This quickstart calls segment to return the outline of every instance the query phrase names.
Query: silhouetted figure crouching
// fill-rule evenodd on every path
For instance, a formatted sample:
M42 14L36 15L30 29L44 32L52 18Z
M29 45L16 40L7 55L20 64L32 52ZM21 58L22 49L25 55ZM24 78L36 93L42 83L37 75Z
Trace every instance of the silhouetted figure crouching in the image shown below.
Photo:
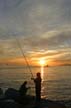
M27 81L25 81L21 86L19 90L20 96L20 101L21 103L25 103L27 100L27 90L31 87L27 87Z

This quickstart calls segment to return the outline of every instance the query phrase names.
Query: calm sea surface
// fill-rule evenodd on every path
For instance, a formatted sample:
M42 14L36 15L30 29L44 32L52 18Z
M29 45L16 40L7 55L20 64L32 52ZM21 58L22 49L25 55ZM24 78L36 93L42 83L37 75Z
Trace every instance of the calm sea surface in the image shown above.
M31 67L32 72L34 77L35 77L36 73L37 72L41 72L42 82L42 97L49 98L47 99L60 100L71 100L71 66L58 66L54 67L46 67L48 68L40 67L41 68L37 67ZM31 87L32 88L28 91L28 95L30 92L30 94L35 95L34 88L34 83L31 79L32 76L27 67L23 68L25 67L9 66L7 67L0 67L0 87L5 91L7 88L11 87L19 89L20 85L26 80L28 81L28 85L26 85Z

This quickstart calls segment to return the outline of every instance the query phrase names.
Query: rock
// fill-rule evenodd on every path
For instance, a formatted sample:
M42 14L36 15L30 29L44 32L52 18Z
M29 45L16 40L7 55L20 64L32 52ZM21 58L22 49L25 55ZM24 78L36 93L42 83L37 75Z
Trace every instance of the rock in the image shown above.
M0 90L0 95L3 95L3 91L1 87Z
M19 93L16 89L12 88L8 88L5 92L5 98L8 99L12 99L16 101L19 99Z
M35 102L35 100L32 100L31 103L26 105L25 108L66 108L66 106L65 105L58 102L44 99L40 99L42 100L39 102Z
M39 106L39 108L66 108L66 106L64 104L61 104L62 103L56 102L56 101L51 101L51 100L42 99L39 104L36 105L36 106ZM38 108L38 107L37 107Z
M10 100L6 100L4 101L0 101L0 108L20 108L20 105L14 101Z

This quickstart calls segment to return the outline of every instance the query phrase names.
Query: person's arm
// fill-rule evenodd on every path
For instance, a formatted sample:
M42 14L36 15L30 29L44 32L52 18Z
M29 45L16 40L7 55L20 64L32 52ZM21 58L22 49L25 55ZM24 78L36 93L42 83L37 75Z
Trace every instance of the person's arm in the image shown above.
M31 78L31 80L34 80L34 78Z
M35 83L36 81L36 79L35 78L31 78L31 81L32 79Z
M27 87L27 89L30 89L32 87Z

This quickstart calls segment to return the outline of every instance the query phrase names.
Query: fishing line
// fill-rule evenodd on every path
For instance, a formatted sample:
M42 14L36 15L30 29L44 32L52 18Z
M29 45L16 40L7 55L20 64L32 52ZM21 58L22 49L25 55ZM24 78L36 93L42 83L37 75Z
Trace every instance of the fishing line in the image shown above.
M23 56L25 60L29 70L32 76L32 78L34 78L33 74L31 70L30 66L26 57L20 44L19 40L16 38L17 43L20 49Z

